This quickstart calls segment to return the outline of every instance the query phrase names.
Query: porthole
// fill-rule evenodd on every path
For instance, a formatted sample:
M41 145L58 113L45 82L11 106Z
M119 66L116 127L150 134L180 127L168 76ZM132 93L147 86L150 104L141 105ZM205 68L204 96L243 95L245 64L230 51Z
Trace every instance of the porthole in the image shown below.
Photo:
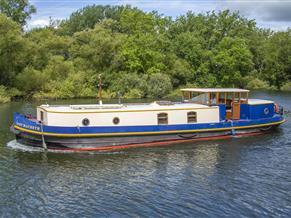
M82 120L82 124L85 126L88 126L90 123L89 119L85 118Z
M116 118L113 118L113 124L117 125L118 124L120 123L120 119L118 117L114 117Z
M269 114L269 109L267 108L264 109L264 113L265 115Z

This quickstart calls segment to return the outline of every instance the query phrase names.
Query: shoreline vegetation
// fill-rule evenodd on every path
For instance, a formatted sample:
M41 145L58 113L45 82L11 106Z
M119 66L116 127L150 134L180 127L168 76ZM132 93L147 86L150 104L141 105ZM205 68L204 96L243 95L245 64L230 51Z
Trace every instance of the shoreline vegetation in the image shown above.
M98 93L98 75L102 75L104 98L116 98L120 96L124 98L155 98L174 97L179 94L179 89L185 87L234 87L252 89L281 90L291 91L291 29L276 32L269 29L258 28L254 20L246 19L237 13L233 13L227 10L219 12L210 12L203 14L196 14L189 12L176 18L164 16L156 12L147 13L139 9L128 6L110 6L94 5L83 8L75 12L66 20L52 21L47 27L24 30L24 26L30 14L35 12L34 7L27 2L22 8L9 8L9 12L16 10L15 14L26 12L26 17L19 20L19 16L5 13L5 9L0 0L0 103L8 102L14 98L29 98L38 99L51 98L56 99L92 97L96 97ZM32 10L27 12L27 7Z

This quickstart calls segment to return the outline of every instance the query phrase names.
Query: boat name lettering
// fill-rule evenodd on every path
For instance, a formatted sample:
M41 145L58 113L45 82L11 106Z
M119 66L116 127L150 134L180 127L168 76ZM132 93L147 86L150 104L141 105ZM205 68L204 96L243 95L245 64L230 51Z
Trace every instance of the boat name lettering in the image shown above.
M40 127L36 126L29 125L21 123L16 123L16 125L24 128L33 130L40 131Z

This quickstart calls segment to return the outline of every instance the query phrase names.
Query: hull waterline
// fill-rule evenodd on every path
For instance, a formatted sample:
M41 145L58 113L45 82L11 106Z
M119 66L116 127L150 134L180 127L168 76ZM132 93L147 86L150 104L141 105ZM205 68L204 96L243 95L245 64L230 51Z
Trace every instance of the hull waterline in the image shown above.
M137 135L113 137L68 137L46 136L20 131L12 127L15 134L17 142L29 146L43 148L45 142L45 147L51 150L74 151L105 151L120 150L130 148L143 147L164 146L177 143L197 141L202 141L224 139L235 137L247 137L264 134L273 131L279 124L275 125L267 125L262 127L241 129L234 129L222 131L213 131L190 133L151 135Z

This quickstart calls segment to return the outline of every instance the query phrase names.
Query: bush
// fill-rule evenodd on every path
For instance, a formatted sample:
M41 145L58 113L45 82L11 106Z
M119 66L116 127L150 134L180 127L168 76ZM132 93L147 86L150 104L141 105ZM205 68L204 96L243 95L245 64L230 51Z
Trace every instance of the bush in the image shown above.
M281 89L284 91L291 91L291 82L288 82L284 84Z
M132 98L142 98L143 96L143 92L141 90L137 89L132 89L124 95L124 98L129 98L127 99Z
M10 97L8 92L6 88L7 87L1 86L0 87L0 103L6 103L10 101Z
M16 80L16 85L19 89L27 94L31 94L39 91L44 90L44 88L49 79L47 75L43 72L38 70L36 70L30 67L28 67L21 73L17 75Z
M181 99L182 94L180 88L176 89L170 92L166 97L168 99L173 99L174 100Z
M251 89L270 89L270 88L269 84L265 81L261 80L257 78L249 78L247 79L248 81L246 87L246 88Z
M126 98L141 98L146 96L147 89L147 85L146 81L147 77L142 75L139 75L135 73L130 73L120 72L114 76L112 79L113 80L111 84L110 85L110 91L114 93L116 93L116 98L119 91Z
M156 74L151 75L148 82L148 96L150 97L157 98L161 98L169 94L172 89L172 85L170 77L168 75L160 73L156 73Z

